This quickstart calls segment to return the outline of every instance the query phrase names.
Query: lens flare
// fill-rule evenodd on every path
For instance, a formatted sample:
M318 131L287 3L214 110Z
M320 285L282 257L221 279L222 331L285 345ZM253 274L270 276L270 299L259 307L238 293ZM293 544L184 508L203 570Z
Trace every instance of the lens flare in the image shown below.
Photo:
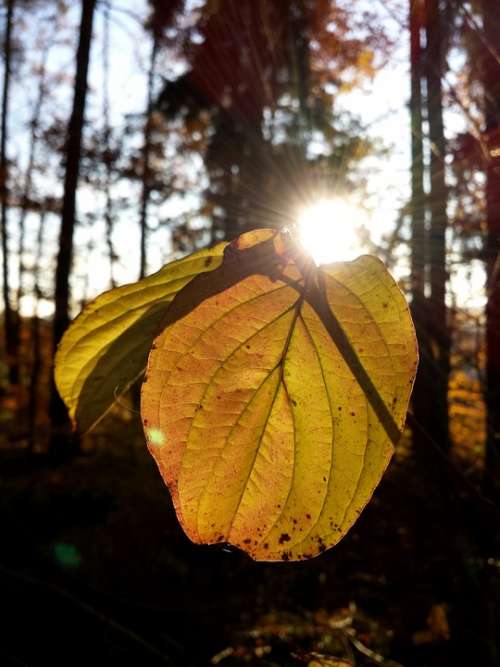
M356 258L361 252L360 242L356 230L363 221L363 211L343 198L321 200L304 209L298 216L299 233L301 242L304 247L311 255L316 264L325 264L338 261L349 261Z

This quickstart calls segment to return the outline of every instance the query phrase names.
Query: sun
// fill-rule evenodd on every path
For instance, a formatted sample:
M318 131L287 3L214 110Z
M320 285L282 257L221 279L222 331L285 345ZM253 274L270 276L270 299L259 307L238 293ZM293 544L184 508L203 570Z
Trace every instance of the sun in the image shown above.
M356 230L363 221L363 211L346 199L338 198L323 199L303 209L298 216L299 235L302 245L311 255L316 264L325 264L340 261L349 261L356 258L361 252L360 242Z

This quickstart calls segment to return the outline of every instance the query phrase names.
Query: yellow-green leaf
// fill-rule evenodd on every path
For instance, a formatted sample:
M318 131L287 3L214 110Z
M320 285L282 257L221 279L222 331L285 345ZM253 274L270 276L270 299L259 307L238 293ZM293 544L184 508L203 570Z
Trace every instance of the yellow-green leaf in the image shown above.
M197 252L177 261L168 264L156 273L142 280L103 293L88 305L66 331L58 348L55 361L55 379L58 390L67 406L74 425L84 432L93 426L144 371L151 343L163 328L163 323L168 306L178 291L184 287L194 276L218 267L222 260L225 243L221 243L211 249Z
M178 294L167 312L166 328L153 345L142 390L141 414L149 448L170 490L179 520L188 536L197 543L229 542L258 560L298 560L312 557L339 542L366 505L386 468L404 423L417 363L416 339L409 311L402 293L380 260L366 255L352 262L334 264L317 269L288 248L282 236L263 231L241 238L227 248L222 266L209 274L198 276Z

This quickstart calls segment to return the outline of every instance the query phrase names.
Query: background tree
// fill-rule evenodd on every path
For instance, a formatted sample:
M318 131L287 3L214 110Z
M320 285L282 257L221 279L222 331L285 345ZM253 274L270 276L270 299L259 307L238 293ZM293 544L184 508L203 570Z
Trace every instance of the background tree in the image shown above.
M448 383L450 368L450 340L446 296L448 278L446 244L447 221L446 146L444 133L442 81L444 74L445 53L443 52L446 42L439 0L427 0L425 8L425 25L426 39L425 68L427 99L427 116L429 132L430 166L429 214L429 283L430 289L429 312L429 329L434 368L432 385L436 388L431 405L431 413L428 425L431 435L438 444L446 450L449 446L448 423Z
M498 407L500 403L500 57L497 49L500 21L495 3L490 0L482 0L483 24L485 28L482 66L483 71L485 133L488 155L486 170L486 213L487 227L485 249L485 255L487 278L486 336L487 363L486 367L488 420L487 439L487 474L488 486L496 498L500 499L500 417Z
M4 70L2 96L2 108L0 146L0 219L2 243L2 268L3 290L5 347L9 369L9 379L12 384L18 384L18 367L16 349L15 324L15 313L12 306L11 299L9 273L9 241L8 222L9 190L9 166L7 154L9 100L10 90L12 45L12 33L14 6L14 0L8 0L6 8L6 16L4 42Z
M358 76L372 75L373 48L385 49L375 23L364 40L347 36L357 20L347 10L327 2L269 2L261 0L255 3L220 2L218 6L207 5L198 22L181 36L183 50L190 64L187 73L166 85L158 103L169 119L183 120L187 138L194 129L199 136L209 183L204 195L204 210L210 214L212 239L227 238L257 225L277 225L295 221L297 208L329 189L349 190L349 168L365 154L368 147L354 118L334 111L334 98L343 85L347 85L348 72L355 68ZM312 157L307 150L314 131L321 149ZM309 47L313 30L318 47L313 53ZM334 90L326 93L327 83ZM336 25L334 32L326 28Z
M423 58L422 35L424 9L421 0L410 0L409 9L411 97L410 102L411 124L411 199L410 204L411 226L411 283L412 305L420 348L420 361L412 400L415 419L420 423L426 425L430 423L430 402L428 398L428 388L431 372L429 361L431 353L426 331L428 323L427 303L425 293L428 254L427 249L426 216L427 202L424 183L425 172L424 157L423 98L422 90L423 78ZM418 430L414 428L413 439L414 446L419 452L425 449Z
M112 190L113 178L113 167L114 163L111 143L112 131L110 116L110 102L109 87L110 65L109 61L110 57L110 10L108 4L103 7L103 42L102 46L103 58L103 89L102 93L103 101L102 113L103 117L103 141L104 153L102 161L105 169L105 175L103 185L105 200L105 210L104 215L106 230L106 242L109 260L110 282L111 287L115 287L116 283L114 275L114 265L117 258L113 242L113 220L114 216Z
M87 79L95 4L95 0L82 0L82 10L79 39L76 61L75 86L72 112L68 126L66 151L64 189L55 282L55 307L53 327L53 345L55 350L69 322L70 290L69 280L73 254L73 238L76 215L76 195L78 182L87 87ZM68 430L68 419L65 407L54 387L51 399L51 417L54 433L51 447L54 451L67 446Z

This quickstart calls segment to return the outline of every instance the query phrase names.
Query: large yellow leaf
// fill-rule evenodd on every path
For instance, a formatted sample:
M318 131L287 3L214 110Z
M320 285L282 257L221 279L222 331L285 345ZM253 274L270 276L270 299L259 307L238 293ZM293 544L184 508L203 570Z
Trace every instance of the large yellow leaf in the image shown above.
M154 342L142 391L142 419L149 447L170 490L179 520L188 536L197 543L229 542L258 560L298 560L312 557L339 542L368 502L387 465L402 430L417 363L416 339L408 307L398 287L378 258L364 256L350 263L338 263L316 269L279 236L264 230L242 237L227 248L222 266L209 274L198 276L178 294L168 310L165 329Z
M142 280L103 293L88 305L66 331L58 348L55 361L55 379L58 390L67 406L74 424L82 431L86 431L93 426L144 371L151 343L162 330L166 311L175 294L187 284L194 276L218 267L221 263L225 242L210 249L194 253L185 258L168 264L156 273Z

